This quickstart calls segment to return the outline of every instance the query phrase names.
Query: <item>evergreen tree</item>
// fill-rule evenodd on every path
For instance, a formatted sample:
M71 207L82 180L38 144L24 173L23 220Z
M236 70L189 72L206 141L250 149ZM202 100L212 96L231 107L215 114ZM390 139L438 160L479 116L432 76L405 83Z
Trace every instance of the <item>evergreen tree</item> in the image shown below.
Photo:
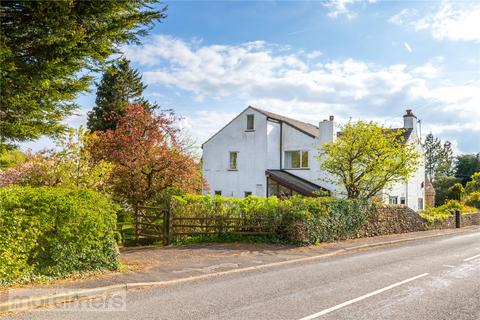
M426 137L423 147L425 152L425 167L426 173L431 181L434 179L439 160L439 156L441 152L442 148L440 140L438 138L434 137L432 133L429 133Z
M438 162L437 167L435 173L435 177L442 176L453 176L454 174L454 170L453 166L454 160L453 151L452 149L451 142L447 141L443 144L443 146L439 153L438 158Z
M117 119L124 115L129 105L134 103L145 105L148 109L152 107L142 97L143 90L147 87L142 82L141 75L135 70L130 67L130 62L123 57L107 69L104 73L102 79L97 88L96 105L88 115L88 121L87 125L90 130L95 131L104 131L109 129L116 130Z
M0 14L1 18L0 39L0 150L18 142L36 139L42 135L53 135L64 130L61 121L75 110L76 106L73 102L79 92L87 90L93 78L86 73L79 75L80 70L97 70L123 44L139 42L139 37L144 36L155 21L165 18L165 8L154 9L150 7L159 0L115 1L88 1L72 0L38 1L0 1Z

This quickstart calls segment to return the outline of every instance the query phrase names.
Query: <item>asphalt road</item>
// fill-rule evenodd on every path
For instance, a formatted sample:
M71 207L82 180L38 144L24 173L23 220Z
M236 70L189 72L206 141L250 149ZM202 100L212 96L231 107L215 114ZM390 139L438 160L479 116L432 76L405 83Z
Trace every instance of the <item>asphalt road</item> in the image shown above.
M399 245L360 251L303 263L223 276L161 288L147 289L128 292L125 305L110 303L116 307L125 306L125 311L69 311L50 309L12 315L8 319L197 319L289 319L293 320L324 319L411 319L415 320L430 319L480 319L480 231L477 231L417 241ZM86 301L83 306L92 306L92 301ZM71 305L70 309L78 309L81 305Z

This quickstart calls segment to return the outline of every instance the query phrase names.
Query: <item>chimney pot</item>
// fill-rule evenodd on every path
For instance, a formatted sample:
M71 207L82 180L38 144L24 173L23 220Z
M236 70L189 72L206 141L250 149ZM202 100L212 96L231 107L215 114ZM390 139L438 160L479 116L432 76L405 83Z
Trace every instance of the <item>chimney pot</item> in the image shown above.
M412 110L411 109L407 109L406 111L407 115L412 115Z
M330 115L329 120L332 121L334 120L334 116L332 115Z

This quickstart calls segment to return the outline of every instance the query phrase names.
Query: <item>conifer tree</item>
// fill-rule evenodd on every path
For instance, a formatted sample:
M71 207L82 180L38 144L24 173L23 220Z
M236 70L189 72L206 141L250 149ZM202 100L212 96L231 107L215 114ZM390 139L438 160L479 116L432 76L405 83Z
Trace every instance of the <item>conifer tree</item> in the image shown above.
M130 104L142 104L147 110L151 108L150 104L142 98L143 91L146 87L142 82L141 75L135 70L130 67L130 63L126 58L121 58L105 71L101 80L97 87L96 104L92 110L88 115L88 121L87 126L92 131L105 131L109 129L115 130L118 118L124 115L127 109Z

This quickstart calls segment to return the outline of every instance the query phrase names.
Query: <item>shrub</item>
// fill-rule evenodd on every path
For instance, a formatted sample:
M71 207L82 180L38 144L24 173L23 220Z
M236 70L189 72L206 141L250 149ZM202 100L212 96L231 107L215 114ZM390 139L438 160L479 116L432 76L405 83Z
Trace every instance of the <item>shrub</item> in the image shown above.
M202 217L211 219L220 218L244 218L236 222L231 222L227 225L219 226L215 231L219 234L223 234L233 226L239 226L243 223L249 226L256 226L256 231L269 231L273 233L273 238L297 244L310 244L347 238L355 235L357 230L367 221L369 215L374 209L374 205L369 204L365 201L350 199L316 198L297 196L283 200L273 197L264 198L251 196L243 199L231 198L217 196L213 197L187 194L187 195L173 197L171 208L173 217ZM184 230L176 229L175 232L192 231L192 227ZM198 224L198 220L191 223Z
M27 281L36 277L60 277L76 272L106 269L113 270L119 268L118 251L114 238L114 232L116 219L114 206L110 200L96 192L89 190L79 189L73 190L69 189L46 187L24 187L17 186L0 189L0 284Z
M432 208L428 208L419 214L429 222L439 221L443 221L454 214L457 209L462 213L470 213L476 211L476 209L463 204L457 200L448 200L444 205L437 207Z
M469 206L474 207L478 209L480 209L480 191L476 192L473 192L468 195L465 199L465 204Z
M476 172L471 176L471 180L466 183L465 191L468 193L480 192L480 172Z
M356 232L366 223L370 214L375 210L375 206L363 200L353 199L313 198L298 197L298 196L281 201L282 219L282 224L280 232L280 236L289 242L301 244L311 244L349 238L355 236Z

